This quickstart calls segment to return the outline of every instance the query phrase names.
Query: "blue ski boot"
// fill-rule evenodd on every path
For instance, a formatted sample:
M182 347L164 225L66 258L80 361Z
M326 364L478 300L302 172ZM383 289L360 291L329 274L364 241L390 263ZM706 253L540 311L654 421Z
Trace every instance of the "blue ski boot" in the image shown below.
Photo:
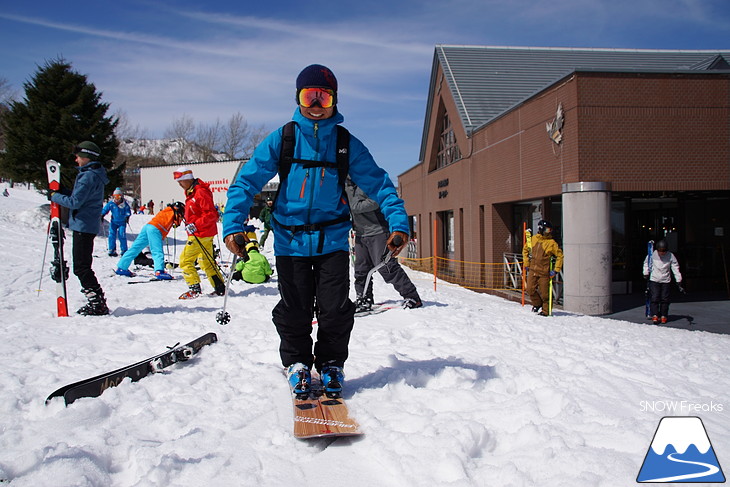
M287 378L291 388L292 393L296 395L297 399L305 399L308 397L311 390L311 375L309 367L301 363L296 363L289 366L287 370Z
M324 365L321 371L321 378L324 392L327 397L332 398L337 398L341 397L342 388L344 381L344 372L342 367L331 365Z

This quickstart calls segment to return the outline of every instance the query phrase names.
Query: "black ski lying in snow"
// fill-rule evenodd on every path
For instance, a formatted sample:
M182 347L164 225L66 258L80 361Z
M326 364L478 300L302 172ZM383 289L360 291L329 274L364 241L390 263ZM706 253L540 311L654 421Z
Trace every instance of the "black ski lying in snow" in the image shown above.
M160 279L156 277L150 277L142 280L136 279L138 280L131 280L126 283L129 284L138 284L152 282L166 282L173 281L177 280L177 278L167 279Z
M54 254L51 264L51 278L57 283L56 287L57 297L57 315L60 317L68 317L66 282L69 275L69 269L64 258L64 233L61 222L61 214L60 207L57 203L51 202L49 233L53 248ZM61 164L54 160L47 160L46 165L50 192L56 192L60 191L61 174Z
M217 341L217 334L210 332L192 341L185 345L170 347L167 351L144 360L101 375L73 383L60 388L47 397L46 404L56 397L63 397L67 407L77 399L85 397L99 397L106 389L119 385L124 379L129 378L135 382L150 374L157 372L175 363L188 360L204 346Z

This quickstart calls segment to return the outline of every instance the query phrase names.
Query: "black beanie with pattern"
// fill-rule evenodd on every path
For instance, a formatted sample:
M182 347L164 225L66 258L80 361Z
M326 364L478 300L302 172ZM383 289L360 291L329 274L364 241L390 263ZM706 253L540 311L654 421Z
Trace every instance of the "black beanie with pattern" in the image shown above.
M320 87L332 89L336 93L338 88L337 79L330 69L322 65L317 64L313 64L304 68L297 77L296 84L297 94L302 88L309 87Z

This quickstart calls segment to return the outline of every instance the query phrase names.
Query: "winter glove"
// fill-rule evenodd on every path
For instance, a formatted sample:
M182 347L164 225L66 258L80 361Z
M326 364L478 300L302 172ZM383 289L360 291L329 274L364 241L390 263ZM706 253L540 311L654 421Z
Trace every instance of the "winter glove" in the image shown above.
M227 235L224 239L224 243L229 251L238 256L244 258L244 260L248 260L248 256L245 250L245 244L250 241L246 234L242 232L238 232L233 234Z
M387 248L392 252L392 256L395 257L405 248L408 242L409 238L408 234L398 231L393 231L389 237L386 244Z
M52 201L52 197L55 192L51 190L48 190L47 195L48 200L51 201Z
M683 286L681 281L680 281L678 282L677 283L678 288L681 294L686 294L686 291L684 287Z
M557 272L553 270L550 270L549 272L549 276L551 279L555 277L557 274Z
M197 228L194 223L189 223L191 224L187 224L185 228L186 230L189 234L193 234L196 233L197 229Z

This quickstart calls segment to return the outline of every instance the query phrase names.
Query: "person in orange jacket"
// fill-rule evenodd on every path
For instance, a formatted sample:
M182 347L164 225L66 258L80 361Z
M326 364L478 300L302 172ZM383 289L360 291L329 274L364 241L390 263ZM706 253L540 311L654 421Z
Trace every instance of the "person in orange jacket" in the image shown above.
M129 249L119 260L115 274L133 278L135 274L128 270L135 257L148 245L154 262L155 278L162 280L170 280L174 278L165 271L165 263L163 247L163 242L172 227L176 227L182 224L185 212L185 207L183 203L177 202L166 207L150 220L141 230L139 234Z
M181 295L179 299L192 299L201 295L200 277L195 266L196 262L205 273L216 294L221 296L225 294L225 285L218 266L215 261L213 246L213 240L218 232L217 226L219 215L214 203L212 193L207 183L194 177L192 170L186 167L180 167L174 173L174 178L185 192L186 197L185 208L185 228L188 234L188 239L179 259L179 264L186 282L190 289Z

